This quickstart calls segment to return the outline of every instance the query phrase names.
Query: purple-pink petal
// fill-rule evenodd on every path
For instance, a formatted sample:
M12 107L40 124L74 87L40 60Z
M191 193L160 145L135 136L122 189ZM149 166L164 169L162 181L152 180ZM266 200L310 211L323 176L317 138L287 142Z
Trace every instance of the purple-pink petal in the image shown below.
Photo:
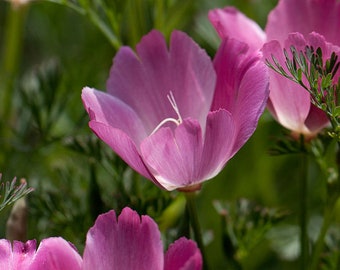
M185 119L174 131L169 128L162 128L157 132L146 139L141 145L141 152L144 160L150 171L161 185L168 190L172 190L181 187L190 186L198 183L199 178L198 177L203 146L202 130L198 121L190 119Z
M272 10L268 17L268 21L266 26L267 40L278 40L282 45L289 33L298 32L306 36L313 31L323 35L328 42L339 45L340 43L339 29L340 25L340 2L336 0L280 0L276 8Z
M310 108L309 112L304 124L305 124L306 127L312 134L320 130L329 124L329 120L326 114L320 109L313 105L311 105Z
M143 159L151 172L159 183L167 190L195 186L206 180L210 179L215 176L224 166L226 162L230 159L235 140L235 125L232 117L229 112L222 109L208 114L205 133L204 134L197 120L185 119L174 131L169 128L162 128L157 132L149 137L142 143L141 147Z
M223 109L219 109L219 110L208 113L207 122L204 143L204 145L200 167L198 168L199 172L199 178L202 181L215 177L222 169L225 165L228 160L232 157L233 153L233 149L237 138L236 125L233 117L228 111Z
M13 269L12 266L12 249L10 241L9 241L5 239L1 239L0 242L0 270L9 270Z
M139 145L143 139L147 136L143 125L139 117L129 106L110 94L86 87L82 92L82 99L85 107L90 117L90 121L89 125L95 134L112 148L127 163L135 170L147 178L152 179L139 155Z
M165 256L165 263L164 270L202 270L202 257L201 253L196 244L196 243L183 237L182 237L169 246L169 248Z
M215 83L215 75L211 61L209 57L192 39L182 32L174 31L171 37L169 50L164 38L160 32L154 30L142 38L141 42L136 47L136 54L128 47L121 48L115 58L107 85L107 89L108 93L121 100L134 110L141 120L147 133L150 134L162 120L170 117L177 118L176 114L168 100L167 95L172 92L179 108L182 118L191 117L198 119L203 125L205 121L205 117L209 110L213 94Z
M232 7L226 7L223 9L214 9L208 12L208 16L210 21L215 28L217 32L222 39L227 37L229 38L233 38L246 43L250 46L251 50L257 50L262 47L266 39L266 36L264 32L256 22L250 19L236 9Z
M13 248L10 241L5 239L0 239L0 270L12 270L23 269L21 270L31 269L29 267L34 256L36 249L36 240L31 240L24 243L17 241L13 241Z
M116 270L128 270L132 269L149 270L159 270L163 269L164 259L161 237L156 223L150 217L146 216L141 217L134 211L129 208L124 208L117 221L115 212L111 211L98 217L94 226L89 231L87 235L86 244L83 257L83 270L105 270L109 269Z
M119 129L130 137L136 145L139 145L143 139L147 136L147 134L139 116L136 113L128 104L124 103L120 100L113 96L107 93L86 87L82 90L82 98L84 106L89 114L91 120L101 123L116 129Z
M59 237L51 237L43 240L36 251L36 240L30 240L25 243L17 241L13 241L13 248L10 241L3 239L0 240L0 269L3 270L74 270L80 270L82 266L82 258L71 244Z
M217 75L217 81L214 99L212 106L212 110L223 108L230 112L234 120L236 131L236 140L232 151L232 155L238 151L255 131L258 121L264 110L269 93L268 86L268 73L267 68L261 60L261 56L258 52L250 51L248 46L244 43L233 39L226 38L223 39L220 47L214 59L214 64Z
M12 265L13 269L13 270L18 269L24 269L22 270L29 269L34 269L31 265L36 255L36 241L34 240L30 240L25 243L18 241L13 241Z
M62 238L58 237L53 237L42 240L31 264L27 269L34 270L78 270L82 269L82 259L76 250L74 246Z
M304 126L304 122L307 117L311 105L309 93L300 86L284 77L270 70L270 83L271 87L269 109L278 122L285 127L298 133L308 133ZM278 61L284 65L284 60L283 49L278 41L272 41L265 44L263 48L263 54L266 59L270 59L273 54Z

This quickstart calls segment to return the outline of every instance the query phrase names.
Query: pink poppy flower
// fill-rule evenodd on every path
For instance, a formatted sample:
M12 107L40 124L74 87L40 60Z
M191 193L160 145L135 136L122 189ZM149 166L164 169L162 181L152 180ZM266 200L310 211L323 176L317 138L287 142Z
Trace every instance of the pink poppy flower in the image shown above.
M299 32L308 40L308 35L312 32L316 32L324 37L326 41L340 46L340 37L338 33L340 26L340 3L335 0L280 0L277 6L269 13L267 24L264 31L259 27L257 23L247 17L234 8L228 7L221 9L217 9L209 11L209 18L211 22L216 29L221 38L232 37L245 42L249 45L252 50L260 50L264 43L273 40L277 40L283 49L286 45L286 41L290 33ZM297 84L291 83L285 78L277 74L273 71L270 71L270 92L268 108L278 122L295 133L301 133L307 136L313 136L328 124L328 119L323 111L318 109L310 103L310 96L304 92L305 90ZM286 88L291 89L286 92ZM294 91L295 95L291 95Z
M117 219L115 212L111 211L98 217L95 224L88 232L83 258L83 270L90 270L94 269L101 270L128 270L132 269L149 270L198 270L202 268L202 257L196 243L183 237L171 244L164 257L162 239L157 224L148 216L144 216L140 217L136 212L127 207L125 207Z
M11 242L5 239L0 239L0 270L80 270L82 266L82 258L71 244L59 237L54 237L45 239L41 242L38 249L36 250L36 240L31 240L24 243L18 241L14 241L12 246Z
M132 168L164 189L196 190L200 188L202 182L216 176L228 161L254 132L259 117L263 111L268 94L266 67L261 62L257 53L249 54L247 46L237 41L226 39L221 46L213 64L206 52L184 33L177 31L173 32L168 50L164 37L157 31L152 31L142 39L136 48L136 54L130 47L122 47L115 57L107 84L107 93L86 87L82 92L82 100L90 118L89 125L96 135L110 146Z
M73 246L62 238L56 237L44 239L36 251L36 240L31 240L25 243L14 241L13 248L10 241L4 239L0 240L0 270L94 270L129 270L133 269L148 270L198 270L202 269L202 257L200 251L197 247L196 243L183 237L179 239L169 246L168 250L164 257L163 247L160 233L157 224L148 216L144 216L140 217L137 213L129 208L124 208L117 220L114 210L99 216L96 221L94 226L90 229L87 235L86 245L82 259Z

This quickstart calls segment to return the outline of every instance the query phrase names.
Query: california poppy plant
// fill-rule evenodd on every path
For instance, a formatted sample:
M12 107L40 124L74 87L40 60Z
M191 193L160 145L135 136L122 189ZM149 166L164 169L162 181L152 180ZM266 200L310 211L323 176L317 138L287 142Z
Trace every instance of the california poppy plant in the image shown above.
M222 39L226 37L232 37L247 43L254 50L260 50L265 43L275 40L279 43L282 48L298 44L287 44L289 34L297 32L303 35L305 40L309 40L308 35L313 32L317 33L322 36L326 41L335 45L340 45L340 38L338 34L338 30L340 26L340 3L335 0L302 0L298 1L290 0L280 0L278 4L269 14L265 31L260 28L257 23L248 18L233 7L227 7L223 9L217 9L209 11L209 19ZM328 124L328 119L325 113L311 104L309 96L302 87L290 81L273 71L270 71L270 92L268 108L276 120L285 127L298 134L304 134L307 136L313 136ZM265 52L266 57L270 58L269 52ZM308 43L304 45L312 45Z
M115 57L107 84L107 93L86 87L82 92L82 100L90 118L89 127L135 170L161 187L168 190L180 189L185 190L198 190L202 182L216 176L226 163L254 132L259 117L263 111L268 94L268 83L266 69L257 53L248 53L248 46L232 39L225 39L213 62L206 53L190 37L179 31L173 31L168 49L163 35L155 30L147 34L136 47L136 54L130 47L122 47Z
M148 216L140 216L132 209L125 207L117 219L115 212L111 211L98 217L95 224L88 232L86 242L83 258L78 254L73 245L62 238L56 237L44 239L36 251L36 240L31 240L25 243L15 241L12 248L10 241L4 239L0 240L0 269L13 270L85 270L89 269L104 270L129 270L133 269L158 270L200 270L202 267L202 257L199 249L197 248L196 243L183 237L179 239L169 246L168 252L164 255L161 237L157 224Z

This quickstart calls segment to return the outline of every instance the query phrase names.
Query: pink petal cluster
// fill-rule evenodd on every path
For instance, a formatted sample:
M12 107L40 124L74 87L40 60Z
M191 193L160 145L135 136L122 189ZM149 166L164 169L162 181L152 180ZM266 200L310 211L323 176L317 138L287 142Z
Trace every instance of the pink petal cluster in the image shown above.
M147 34L136 47L136 54L130 47L122 47L115 57L107 84L107 93L86 87L81 93L84 106L90 117L89 125L96 135L105 142L132 168L162 188L169 190L179 189L186 190L194 190L199 188L202 182L216 176L228 161L251 136L264 109L268 95L268 84L267 71L257 52L249 52L247 44L231 39L224 39L213 63L205 52L190 37L179 31L174 31L171 36L169 49L162 34L155 30Z
M228 37L232 37L247 43L254 50L260 50L264 43L273 41L275 42L263 47L263 51L265 58L271 59L271 54L279 58L284 67L282 48L289 48L290 45L300 48L306 45L313 46L319 45L325 49L325 59L329 54L330 49L338 50L336 46L340 46L340 37L339 33L340 25L340 1L332 0L279 0L278 4L270 13L268 17L267 24L264 32L255 22L244 15L233 7L227 7L223 9L217 9L209 11L209 18L219 34L223 38ZM295 133L304 134L308 136L313 136L328 124L328 120L324 112L318 109L310 103L310 97L303 88L270 70L270 92L268 108L278 122Z
M48 238L43 240L36 251L36 240L32 240L25 243L15 241L12 246L10 242L4 239L0 240L0 270L95 270L129 270L133 269L148 270L198 270L202 269L202 255L194 242L183 237L173 243L164 256L162 242L160 233L156 223L148 216L144 216L140 217L137 213L129 208L124 208L117 220L114 210L99 216L96 221L94 226L90 229L87 235L85 250L82 258L71 244L62 238L58 237Z

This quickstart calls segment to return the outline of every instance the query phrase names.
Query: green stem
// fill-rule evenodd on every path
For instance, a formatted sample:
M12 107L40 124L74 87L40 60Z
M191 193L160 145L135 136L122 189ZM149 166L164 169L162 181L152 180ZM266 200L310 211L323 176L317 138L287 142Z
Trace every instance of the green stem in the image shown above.
M4 41L2 55L3 60L0 64L0 98L1 102L0 111L0 123L1 139L0 146L3 155L0 154L0 166L6 162L6 153L10 151L11 144L9 142L12 128L10 126L14 124L12 108L14 96L13 95L14 81L17 74L21 53L22 43L22 39L24 24L28 8L28 4L24 5L19 5L14 8L14 5L8 6L8 11L5 23Z
M0 95L2 102L2 108L0 114L3 119L9 119L11 115L13 94L13 83L19 64L21 52L22 44L22 40L23 28L28 8L28 5L22 5L15 7L13 6L9 7L8 14L6 20L5 36L4 41L3 61L3 65L1 68L1 72L3 77L3 83L0 89Z
M340 196L340 144L338 141L338 149L336 155L336 161L338 172L338 176L336 182L328 182L327 191L327 202L324 211L323 223L318 236L312 255L311 264L311 270L316 270L318 267L319 260L324 247L324 240L331 223L336 206L338 200Z
M301 155L301 176L300 197L300 239L301 261L301 268L299 269L307 269L308 261L308 256L309 252L308 247L308 232L307 228L308 212L308 204L307 200L308 196L308 186L307 163L307 156L304 152Z
M92 22L102 33L108 40L113 47L114 49L118 50L122 45L121 41L120 40L110 28L100 17L97 13L90 9L86 11L88 12L87 13L89 18Z
M45 0L47 1L68 7L80 14L80 15L87 16L94 25L107 39L115 50L118 50L122 46L122 42L117 34L114 30L118 29L111 29L107 23L91 5L90 7L90 2L86 0L80 1L80 6L69 1L59 0ZM107 9L102 2L99 2L103 7L110 22L112 22L110 17L108 15L109 11L105 10Z
M205 250L202 238L202 235L198 217L196 203L196 195L194 191L192 192L184 192L186 197L187 204L187 208L189 213L190 222L194 235L195 239L200 250L202 254L203 262L203 269L208 270L208 266L205 254Z
M324 240L327 232L331 223L336 203L337 200L336 200L328 205L326 205L324 215L322 226L317 239L312 255L311 264L310 270L314 270L318 269L318 265L321 254L323 250L324 244Z

